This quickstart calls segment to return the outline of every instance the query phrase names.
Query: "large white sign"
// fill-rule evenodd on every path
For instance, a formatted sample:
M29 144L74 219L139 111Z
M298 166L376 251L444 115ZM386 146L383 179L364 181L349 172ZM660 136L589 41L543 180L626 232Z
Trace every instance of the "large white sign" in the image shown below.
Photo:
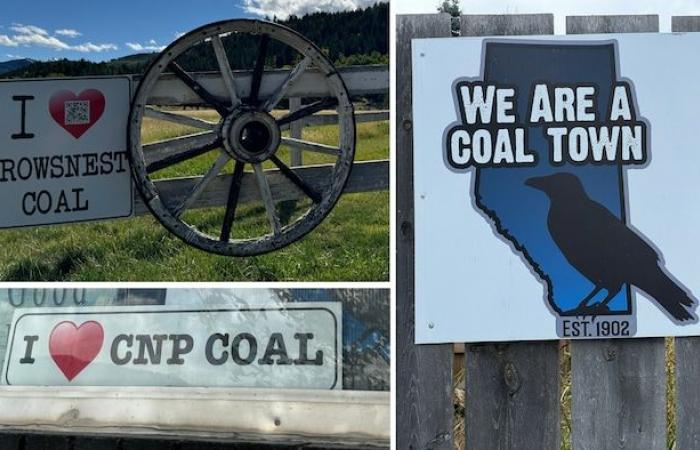
M0 212L0 228L4 228L83 221L130 216L132 212L132 187L128 163L126 138L130 99L130 79L122 78L90 78L0 82Z
M697 263L700 235L698 121L700 59L692 57L700 46L700 34L645 34L426 39L412 41L413 80L415 223L415 338L418 343L700 335L697 306L700 290Z
M90 307L69 310L56 308L16 310L10 331L1 383L10 385L193 386L216 386L333 389L342 389L342 334L341 305L336 302L307 303L239 308L175 309L168 307Z

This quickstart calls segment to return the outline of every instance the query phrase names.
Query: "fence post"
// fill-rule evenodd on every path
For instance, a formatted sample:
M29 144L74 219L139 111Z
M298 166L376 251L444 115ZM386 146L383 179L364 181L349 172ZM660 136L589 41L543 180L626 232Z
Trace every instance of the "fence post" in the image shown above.
M295 121L290 124L290 137L297 139L301 139L304 125L303 120ZM302 152L298 149L290 148L290 161L291 167L297 167L302 165ZM289 112L291 113L296 111L301 108L301 98L297 97L291 97L289 100Z
M691 449L700 448L700 389L698 389L698 374L700 374L700 337L684 337L675 339L676 425L676 449ZM672 21L672 32L700 32L700 16L673 16Z
M613 447L621 449L648 450L666 449L666 400L665 351L664 338L585 341L573 341L571 345L572 371L572 440L573 448L590 450ZM658 15L639 15L635 16L586 16L566 17L567 34L637 32L659 32Z
M559 403L559 349L557 341L531 343L527 342L479 345L467 345L465 349L466 393L465 408L466 448L472 450L537 448L543 450L558 449L560 444ZM460 36L519 35L541 35L553 33L553 14L524 14L520 15L465 15L460 18Z
M396 100L396 164L398 177L397 190L397 236L396 341L395 345L396 371L397 412L396 417L397 449L434 450L452 450L453 405L452 400L452 372L453 348L452 344L434 345L414 345L414 232L412 109L412 85L411 38L444 37L450 36L450 16L446 14L427 14L423 15L397 15L396 52L397 81Z

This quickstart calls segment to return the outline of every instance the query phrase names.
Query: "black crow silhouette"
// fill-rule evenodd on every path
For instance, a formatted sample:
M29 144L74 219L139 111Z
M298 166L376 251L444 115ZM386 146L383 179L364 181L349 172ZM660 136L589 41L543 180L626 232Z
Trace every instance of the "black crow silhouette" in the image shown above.
M599 313L609 312L607 305L621 289L625 283L635 286L649 295L676 321L695 320L694 316L688 309L695 307L695 300L665 272L658 254L646 241L602 205L589 198L580 180L572 173L559 173L551 175L529 178L524 183L545 193L551 199L547 220L548 229L553 240L569 263L594 284L594 288L573 311L567 311L573 314ZM604 288L608 295L599 303L589 306L588 304Z

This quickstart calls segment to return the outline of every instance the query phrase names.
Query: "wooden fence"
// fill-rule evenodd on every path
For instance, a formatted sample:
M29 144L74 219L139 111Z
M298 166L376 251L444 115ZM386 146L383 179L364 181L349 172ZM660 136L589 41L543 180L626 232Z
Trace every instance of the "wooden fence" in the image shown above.
M386 65L345 66L339 70L351 96L378 95L389 95L389 71ZM389 186L389 160L376 160L355 163L344 193L351 193L387 190ZM172 74L165 74L148 100L154 104L165 106L178 105L199 106L203 101ZM291 112L301 107L304 99L328 96L327 84L318 70L308 70L292 85L284 97L289 99ZM326 184L333 165L304 166L300 150L292 149L292 168L311 186L319 189ZM221 175L210 183L191 209L225 206L230 184L230 175ZM304 198L304 194L286 177L279 173L278 169L265 171L275 201L294 200ZM202 177L185 177L181 178L159 180L155 182L161 192L167 193L168 201L181 202ZM302 140L304 127L338 123L338 115L334 113L320 113L291 124L290 137ZM194 74L194 78L216 96L225 98L228 94L219 72ZM266 70L260 89L260 97L265 98L270 96L289 74L289 70ZM243 177L239 204L261 200L255 175L247 172ZM389 120L389 110L355 111L356 123L363 123ZM245 94L250 87L251 71L235 71L232 76L239 93ZM150 214L147 208L136 192L134 202L134 215Z
M665 340L661 338L571 341L571 445L573 449L700 450L700 338L675 338L675 423L671 423L666 408L667 382ZM449 37L451 22L449 15L398 15L397 22L397 251L397 425L397 449L452 449L454 417L452 386L453 362L453 345L414 345L414 280L412 99L411 86L411 38ZM509 449L540 450L559 449L561 444L560 341L465 345L466 401L465 414L466 448L470 450ZM509 35L541 35L553 33L553 15L467 15L460 18L461 36ZM658 15L584 16L566 18L567 34L659 31ZM700 17L672 17L672 31L700 31ZM675 438L673 443L666 430L674 427Z

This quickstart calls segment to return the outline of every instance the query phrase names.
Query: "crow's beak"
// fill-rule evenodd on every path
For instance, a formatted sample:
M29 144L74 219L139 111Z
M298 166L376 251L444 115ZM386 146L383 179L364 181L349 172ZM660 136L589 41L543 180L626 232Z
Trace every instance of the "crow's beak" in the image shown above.
M530 178L525 181L525 185L529 186L536 189L543 191L545 191L546 185L546 177L534 177Z

